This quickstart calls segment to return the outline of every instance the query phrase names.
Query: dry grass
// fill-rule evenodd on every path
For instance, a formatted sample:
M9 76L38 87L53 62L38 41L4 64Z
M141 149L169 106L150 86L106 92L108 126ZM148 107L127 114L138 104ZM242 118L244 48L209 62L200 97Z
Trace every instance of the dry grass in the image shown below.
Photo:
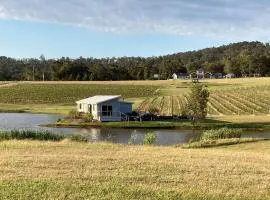
M137 80L133 80L129 81L47 81L43 82L39 81L25 81L21 83L36 83L41 84L39 83L50 84L55 84L59 83L64 84L64 83L69 84L118 84L123 85L121 84L136 85L163 85L161 86L167 85L191 82L190 80L143 80L135 81ZM227 85L232 85L230 84L237 85L253 85L251 86L258 85L264 85L268 83L269 85L270 83L270 78L266 77L262 77L264 78L247 78L227 79L207 79L202 82L211 83L215 83Z
M1 199L269 199L270 193L270 142L261 142L220 148L193 150L170 147L156 147L128 146L105 144L84 144L67 142L55 143L49 142L8 141L0 143L0 193Z
M138 80L140 81L135 80L132 80L128 81L47 81L43 82L39 81L25 81L20 83L40 84L42 83L43 84L87 84L98 85L102 84L107 85L111 84L116 85L153 85L158 86L167 85L173 81L169 80L157 80L159 81L153 80Z

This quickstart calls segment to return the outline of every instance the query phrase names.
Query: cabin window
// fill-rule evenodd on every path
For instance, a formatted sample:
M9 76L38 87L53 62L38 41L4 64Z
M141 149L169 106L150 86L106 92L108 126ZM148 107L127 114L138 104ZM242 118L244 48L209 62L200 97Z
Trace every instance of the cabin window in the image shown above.
M79 108L81 111L82 107L82 104L79 104Z
M88 112L91 113L92 113L92 105L90 103L88 106Z
M112 106L108 105L102 105L102 116L112 116L113 112L113 110Z

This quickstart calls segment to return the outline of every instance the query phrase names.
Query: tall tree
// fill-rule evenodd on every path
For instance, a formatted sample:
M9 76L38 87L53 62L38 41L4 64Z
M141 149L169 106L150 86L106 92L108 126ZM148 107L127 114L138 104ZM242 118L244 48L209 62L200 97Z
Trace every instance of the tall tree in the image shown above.
M187 113L188 117L195 121L201 119L205 119L207 115L207 105L209 96L209 92L207 88L202 85L198 83L194 83L191 88L191 91L188 96Z

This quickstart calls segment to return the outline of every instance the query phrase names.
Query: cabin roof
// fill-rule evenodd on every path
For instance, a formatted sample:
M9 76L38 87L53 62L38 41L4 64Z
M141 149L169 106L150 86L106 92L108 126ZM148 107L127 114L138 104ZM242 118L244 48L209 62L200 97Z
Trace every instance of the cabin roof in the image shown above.
M97 104L105 102L112 100L121 98L121 96L119 95L106 95L108 96L102 95L99 95L95 96L84 99L81 100L76 102L77 103L95 104Z

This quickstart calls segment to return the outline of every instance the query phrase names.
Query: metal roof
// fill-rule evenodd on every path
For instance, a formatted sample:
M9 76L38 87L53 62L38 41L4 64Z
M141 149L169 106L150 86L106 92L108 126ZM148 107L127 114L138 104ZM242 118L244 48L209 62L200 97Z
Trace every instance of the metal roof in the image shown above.
M81 100L76 102L77 103L95 104L97 104L112 100L117 99L122 97L119 95L113 95L115 96L109 95L107 96L103 95L97 95L99 96L95 96L84 99Z

